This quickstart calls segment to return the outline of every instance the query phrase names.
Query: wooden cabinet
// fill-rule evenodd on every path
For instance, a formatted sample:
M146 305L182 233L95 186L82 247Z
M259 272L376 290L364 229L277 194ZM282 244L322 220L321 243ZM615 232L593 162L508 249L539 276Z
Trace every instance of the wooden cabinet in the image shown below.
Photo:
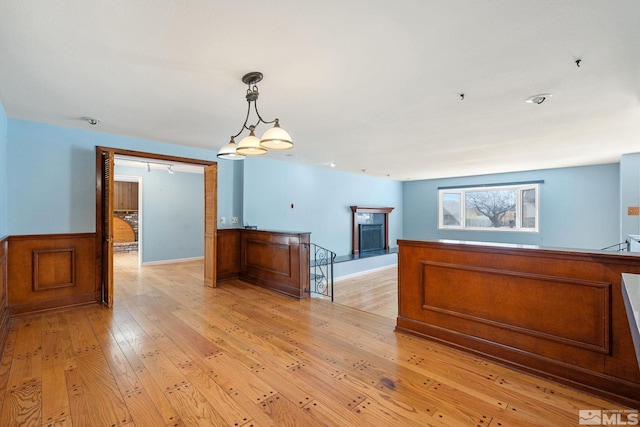
M138 211L138 182L114 181L114 200L113 209L116 211Z

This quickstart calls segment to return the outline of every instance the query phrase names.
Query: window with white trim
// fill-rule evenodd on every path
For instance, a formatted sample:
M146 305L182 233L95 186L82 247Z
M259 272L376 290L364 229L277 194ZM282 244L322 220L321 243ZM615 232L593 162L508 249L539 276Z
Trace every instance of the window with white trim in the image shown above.
M517 231L538 232L539 216L539 183L533 183L472 187L448 188L439 189L439 229L445 229Z

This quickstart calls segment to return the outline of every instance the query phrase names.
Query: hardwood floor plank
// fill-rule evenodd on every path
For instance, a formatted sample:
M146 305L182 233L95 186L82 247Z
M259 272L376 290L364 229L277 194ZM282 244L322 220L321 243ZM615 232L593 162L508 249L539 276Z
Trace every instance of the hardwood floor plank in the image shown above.
M155 329L149 332L142 327L137 320L133 318L128 309L121 309L119 310L114 310L114 322L117 322L112 328L112 332L121 349L134 370L142 368L143 364L139 356L148 352L152 352L158 350L158 341L163 335L159 330ZM139 315L144 317L144 314Z
M41 402L42 396L41 383L39 381L29 383L23 386L8 391L4 399L2 407L0 410L0 425L5 426L40 426L42 422L41 411Z
M138 388L124 395L125 404L131 415L132 421L136 427L156 427L164 425L173 425L165 422L165 421L152 400L144 389Z
M165 391L160 388L154 380L153 376L146 368L136 369L136 374L141 384L141 389L145 391L158 412L161 416L165 425L175 427L183 426L184 424L175 408L173 406L165 394Z
M261 366L253 370L254 373L266 383L276 390L280 390L280 394L301 408L313 400L312 395L314 394L309 385L305 383L302 384L294 378L287 374L286 370L277 370L269 368L265 366Z
M397 265L395 265L375 272L363 274L355 277L339 280L334 283L334 300L336 303L394 320L396 319L398 312L397 279Z
M320 421L313 417L306 411L302 409L282 395L278 394L261 402L262 410L266 413L281 426L292 427L304 426L307 427L325 427Z
M251 416L239 405L233 400L231 396L221 387L204 371L191 362L180 366L180 368L192 385L210 402L216 402L215 409L225 421L225 425L236 426L244 425L251 421Z
M154 373L154 379L158 385L162 390L167 391L177 387L188 383L188 381L180 371L162 351L158 350L157 351L147 353L142 356L142 360L147 370Z
M214 426L221 426L227 423L217 412L205 397L192 384L187 383L171 389L166 392L167 395L172 404L177 410L187 425L207 427Z
M41 403L42 411L42 419L44 424L59 422L58 420L65 420L71 414L66 382L65 367L62 363L56 363L42 371L42 399Z
M251 416L251 420L244 424L245 427L279 427L280 425L273 420L262 408L259 403L254 402L252 399L245 395L242 391L238 389L230 393L230 394L234 401L246 411Z
M84 389L78 384L67 389L72 423L75 425L84 426L99 427L96 419L92 418L87 402L87 399L84 393ZM69 384L68 379L66 384ZM93 422L95 419L96 423Z
M222 351L207 358L208 364L214 379L220 385L225 388L228 393L232 393L237 389L241 389L245 395L251 399L254 403L258 403L276 394L277 392L253 373L238 365L233 358Z
M96 419L103 425L122 425L131 421L131 416L116 383L111 370L101 351L90 350L85 352L77 357L77 368L88 408L91 413L92 418Z
M41 363L41 354L37 349L34 353L28 352L16 355L12 358L11 367L7 384L7 390L13 390L35 383L39 382L42 374Z
M317 400L315 400L304 406L304 410L320 422L327 426L351 426L355 427L364 426L362 427L377 425L375 426L383 427L383 424L369 424L364 418L351 408L326 404Z
M305 364L300 365L289 369L289 372L299 381L305 381L313 385L314 397L321 401L334 403L350 409L354 408L367 397L355 389L336 380L337 375L332 371L328 372L317 369L318 365L309 366Z
M422 422L426 421L428 422L433 413L433 408L429 404L431 402L420 399L413 399L409 396L394 392L384 387L380 387L361 381L354 376L346 374L342 374L336 380L346 383L368 398L358 406L360 410L372 410L373 407L377 411L385 413L394 414L398 417L409 421L418 425ZM473 414L464 414L469 416L466 419L462 420L470 425L476 424L480 418Z

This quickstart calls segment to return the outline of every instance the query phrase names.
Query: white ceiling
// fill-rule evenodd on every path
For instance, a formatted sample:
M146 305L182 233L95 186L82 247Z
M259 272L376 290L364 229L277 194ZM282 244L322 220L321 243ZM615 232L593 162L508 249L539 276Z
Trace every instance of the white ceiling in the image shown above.
M279 116L282 127L291 133L296 145L293 151L271 153L267 156L320 167L334 161L337 169L400 180L432 178L616 162L621 154L640 151L640 0L438 0L340 0L307 1L119 0L0 1L0 98L9 117L217 150L242 126L246 109L242 76L251 70L265 73L260 84L260 112L267 120ZM529 96L550 92L554 96L539 105L524 103ZM103 121L93 127L80 117L97 117Z

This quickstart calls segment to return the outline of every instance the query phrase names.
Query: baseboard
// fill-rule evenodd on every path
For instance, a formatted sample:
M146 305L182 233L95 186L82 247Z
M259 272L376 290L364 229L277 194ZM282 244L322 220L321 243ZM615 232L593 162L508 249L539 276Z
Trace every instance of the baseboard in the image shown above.
M198 257L182 258L178 259L164 260L159 261L143 262L142 264L143 266L156 265L169 264L180 263L196 261L200 260L204 260L204 256L200 256Z
M398 264L394 264L392 265L388 265L366 270L353 273L334 278L334 283L339 281L348 279L380 271L392 268L396 268Z
M10 317L13 318L36 314L41 314L47 312L61 310L73 307L88 305L99 304L99 302L96 298L96 292L88 293L55 299L18 304L9 306Z

